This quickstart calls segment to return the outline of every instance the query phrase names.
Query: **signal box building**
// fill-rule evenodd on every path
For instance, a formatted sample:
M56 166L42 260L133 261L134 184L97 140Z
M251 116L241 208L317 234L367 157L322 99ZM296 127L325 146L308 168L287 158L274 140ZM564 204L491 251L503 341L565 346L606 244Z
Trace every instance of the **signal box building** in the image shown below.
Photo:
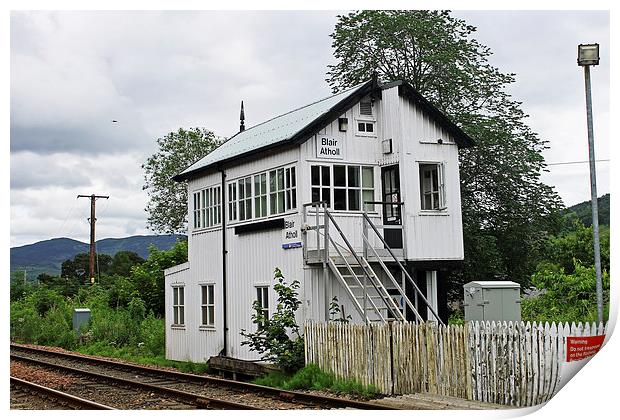
M374 79L246 129L241 123L240 132L174 178L188 181L189 261L165 271L166 353L169 359L202 362L217 354L252 361L260 357L243 346L240 331L257 329L251 320L253 302L257 300L270 316L276 307L274 268L279 267L288 282L298 279L301 305L297 315L300 326L305 320L324 321L330 319L330 305L337 302L341 316L355 323L427 320L445 322L448 315L443 273L464 259L458 157L459 149L471 146L474 141L404 81L380 85Z

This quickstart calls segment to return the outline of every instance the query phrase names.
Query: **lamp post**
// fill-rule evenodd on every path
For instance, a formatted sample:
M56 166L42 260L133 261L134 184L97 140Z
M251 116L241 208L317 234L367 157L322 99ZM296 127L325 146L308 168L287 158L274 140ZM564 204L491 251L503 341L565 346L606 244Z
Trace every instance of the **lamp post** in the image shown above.
M594 253L596 276L597 308L598 320L599 323L603 322L603 297L601 273L600 246L598 215L598 208L596 178L595 160L593 130L590 75L590 66L594 66L599 64L599 44L580 44L578 47L578 65L584 67L587 119L588 135L591 196L592 220L594 243Z

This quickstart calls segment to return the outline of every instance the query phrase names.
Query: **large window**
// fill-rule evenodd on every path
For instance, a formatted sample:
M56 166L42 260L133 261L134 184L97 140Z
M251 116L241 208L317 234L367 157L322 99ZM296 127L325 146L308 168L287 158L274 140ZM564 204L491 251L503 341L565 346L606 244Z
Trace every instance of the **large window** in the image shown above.
M173 286L173 325L184 325L184 286Z
M214 287L213 283L208 285L201 285L201 325L204 326L211 326L211 327L215 325L215 304Z
M268 294L269 286L256 286L257 296L257 301L261 309L261 312L265 319L269 319L269 301ZM259 324L259 328L263 326L260 322Z
M331 207L330 195L333 188L333 210L340 210L359 211L363 208L366 212L374 210L374 204L365 204L363 202L374 201L374 168L371 166L347 165L333 165L333 178L331 175L329 166L321 166L317 165L311 167L312 201L318 201L325 200L329 202L328 206Z
M444 166L439 163L426 163L424 164L420 164L420 181L421 203L421 210L441 210L446 208L445 197Z
M211 227L220 224L221 220L221 186L217 186L204 189L193 194L194 213L194 229Z

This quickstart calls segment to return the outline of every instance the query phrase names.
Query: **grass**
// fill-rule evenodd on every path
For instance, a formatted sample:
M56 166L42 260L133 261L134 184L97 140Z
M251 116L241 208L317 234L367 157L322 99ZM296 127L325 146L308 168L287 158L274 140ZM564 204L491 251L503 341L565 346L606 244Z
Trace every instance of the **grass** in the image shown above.
M289 375L278 372L272 373L262 378L256 379L253 383L261 385L275 387L290 390L326 390L341 394L349 394L364 398L372 398L379 394L378 390L372 386L365 386L355 381L339 379L331 373L321 370L317 365L309 364L293 375Z
M116 358L135 363L153 365L164 367L176 368L182 372L200 374L208 371L208 363L199 363L168 360L163 356L142 355L140 351L124 347L119 348L99 343L94 344L79 346L74 350L80 353L90 355Z

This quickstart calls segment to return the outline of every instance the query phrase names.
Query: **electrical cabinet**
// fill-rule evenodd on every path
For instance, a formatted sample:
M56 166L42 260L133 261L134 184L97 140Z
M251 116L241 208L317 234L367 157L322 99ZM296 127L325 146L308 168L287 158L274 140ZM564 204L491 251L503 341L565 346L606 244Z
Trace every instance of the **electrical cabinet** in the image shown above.
M465 321L521 321L520 292L520 284L508 281L474 281L464 285L464 297Z

